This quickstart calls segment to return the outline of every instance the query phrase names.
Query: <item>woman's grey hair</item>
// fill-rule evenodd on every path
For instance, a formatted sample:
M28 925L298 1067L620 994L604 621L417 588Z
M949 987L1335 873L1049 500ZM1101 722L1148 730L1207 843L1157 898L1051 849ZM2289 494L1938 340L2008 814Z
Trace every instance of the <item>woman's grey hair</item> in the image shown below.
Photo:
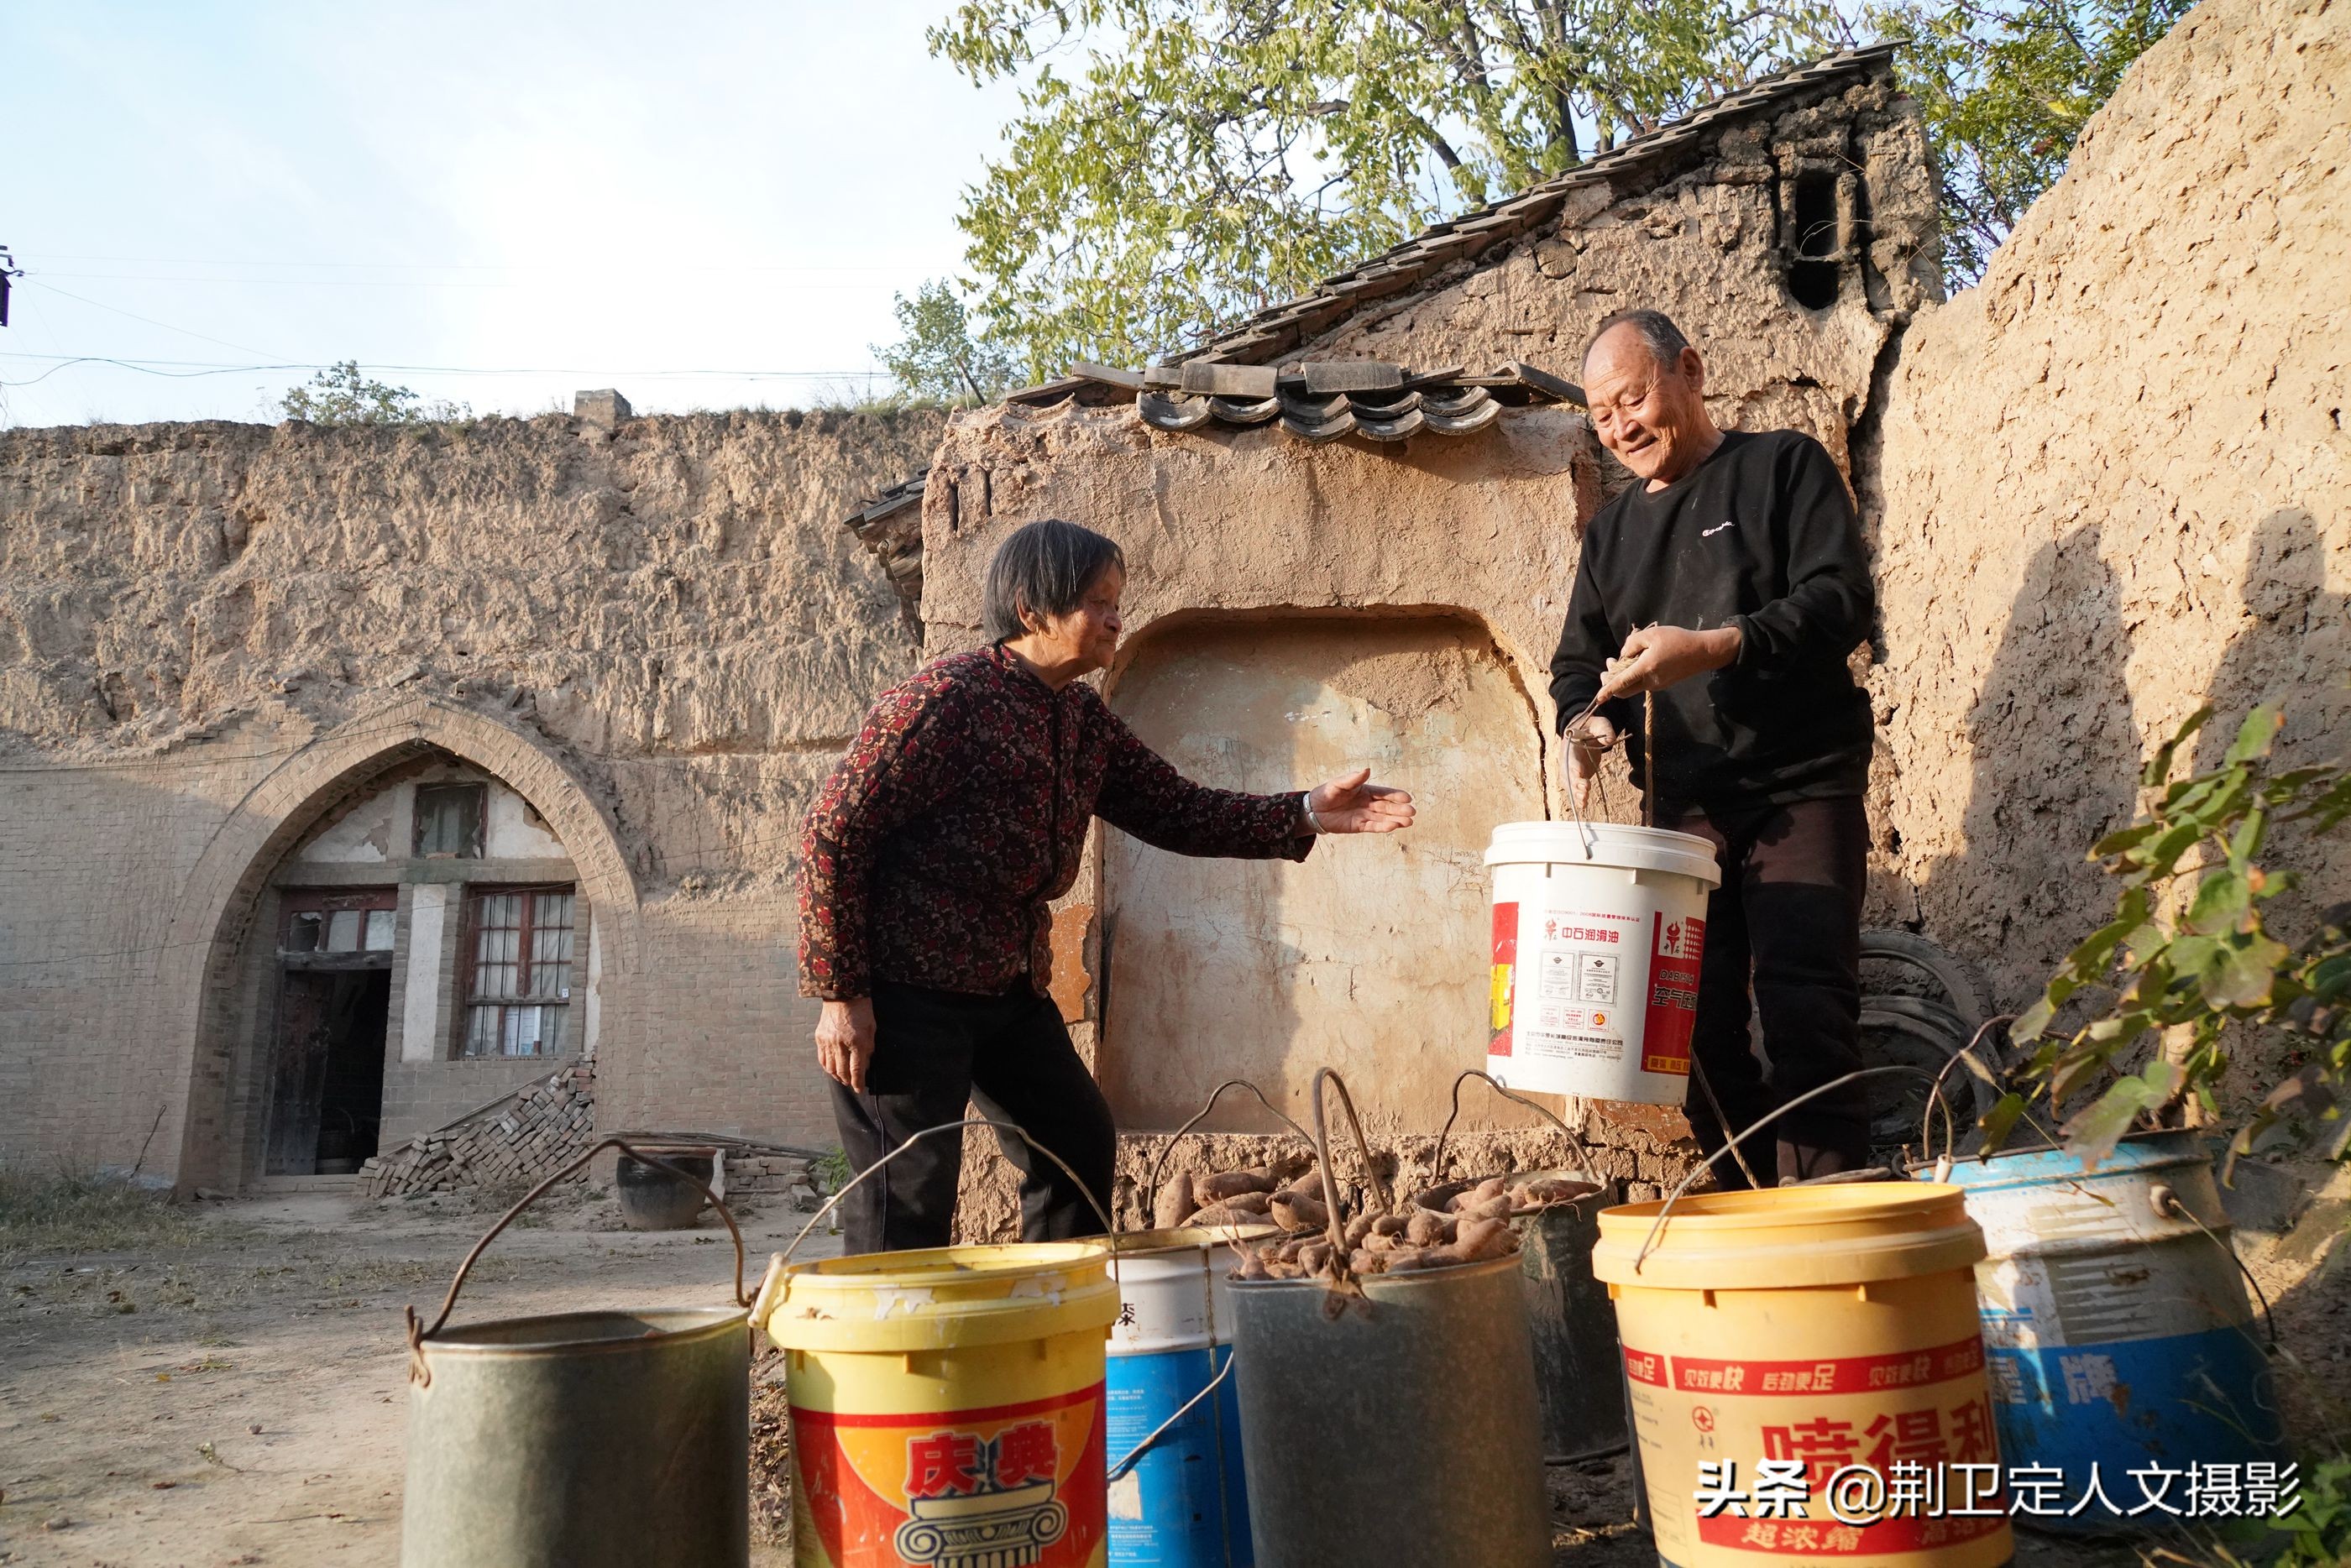
M1023 636L1022 609L1046 617L1065 615L1077 608L1107 568L1125 566L1121 548L1113 540L1070 521L1050 519L1029 523L1014 531L998 549L988 568L984 595L984 629L991 644Z
M1588 340L1583 357L1587 362L1593 348L1604 334L1622 325L1631 325L1651 352L1661 370L1673 371L1678 368L1681 352L1690 346L1687 337L1664 312L1646 307L1620 310L1604 317Z

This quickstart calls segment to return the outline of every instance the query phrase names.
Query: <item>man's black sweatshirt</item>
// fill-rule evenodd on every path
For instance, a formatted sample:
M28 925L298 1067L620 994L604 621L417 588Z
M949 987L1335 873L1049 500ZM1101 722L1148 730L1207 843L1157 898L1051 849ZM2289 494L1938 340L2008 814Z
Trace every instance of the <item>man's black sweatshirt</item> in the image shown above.
M1868 699L1851 679L1845 659L1869 631L1875 606L1867 559L1845 487L1829 454L1809 435L1785 431L1725 433L1717 451L1660 492L1637 482L1600 510L1586 531L1563 633L1552 663L1552 692L1562 727L1597 694L1604 666L1635 628L1658 623L1703 631L1736 625L1743 636L1734 664L1656 692L1654 738L1660 818L1692 809L1726 809L1864 794L1874 734ZM1635 781L1642 782L1639 698L1614 700L1601 710L1625 736Z

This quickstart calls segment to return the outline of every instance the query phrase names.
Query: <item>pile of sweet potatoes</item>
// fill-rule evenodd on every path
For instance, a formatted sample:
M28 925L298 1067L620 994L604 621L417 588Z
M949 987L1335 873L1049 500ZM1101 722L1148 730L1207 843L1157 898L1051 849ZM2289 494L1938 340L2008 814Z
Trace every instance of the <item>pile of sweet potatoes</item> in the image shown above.
M1511 1217L1583 1196L1590 1187L1552 1178L1531 1181L1513 1189L1497 1176L1450 1199L1446 1209L1417 1208L1409 1213L1356 1214L1342 1231L1347 1272L1357 1276L1412 1272L1470 1263L1509 1255L1520 1250ZM1339 1251L1330 1236L1328 1212L1314 1172L1280 1191L1262 1191L1253 1184L1263 1172L1232 1172L1232 1179L1249 1178L1249 1187L1228 1187L1228 1178L1212 1177L1193 1185L1192 1197L1207 1191L1215 1204L1192 1217L1191 1224L1277 1222L1286 1234L1248 1245L1235 1279L1335 1278Z

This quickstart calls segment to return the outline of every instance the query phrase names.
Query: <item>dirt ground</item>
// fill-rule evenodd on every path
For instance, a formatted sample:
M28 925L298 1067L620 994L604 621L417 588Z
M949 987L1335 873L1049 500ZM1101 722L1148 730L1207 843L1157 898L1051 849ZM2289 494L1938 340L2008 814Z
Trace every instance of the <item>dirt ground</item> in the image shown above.
M489 1222L478 1203L457 1198L381 1204L325 1196L202 1203L166 1233L110 1251L46 1249L0 1237L0 1563L190 1568L217 1564L392 1564L398 1556L406 1396L401 1308L432 1310L462 1253ZM730 1262L723 1228L648 1235L621 1231L610 1200L581 1195L540 1223L509 1231L475 1272L459 1318L519 1315L593 1306L708 1305L723 1300ZM2304 1278L2310 1261L2255 1254L2254 1270L2279 1290L2280 1325L2293 1359L2279 1368L2294 1425L2305 1434L2340 1422L2351 1385L2351 1298L2341 1264ZM1655 1551L1632 1521L1631 1465L1623 1456L1550 1470L1556 1568L1650 1568ZM754 1366L754 1563L786 1563L788 1436L771 1355ZM2168 1560L2126 1546L2082 1546L2020 1533L2018 1562L2032 1568L2129 1568L2151 1561L2212 1563L2209 1542L2162 1541ZM744 1221L753 1275L806 1218L772 1199ZM839 1243L820 1232L808 1254L830 1255Z
M377 1203L321 1196L200 1203L192 1233L134 1251L69 1254L0 1250L0 1563L205 1568L217 1564L394 1564L399 1553L406 1394L402 1306L433 1312L460 1258L491 1220L461 1199ZM605 1307L714 1305L725 1301L732 1261L724 1229L709 1215L695 1231L639 1234L620 1230L610 1201L572 1201L544 1224L509 1230L474 1272L455 1320ZM745 1228L751 1282L807 1218L781 1201L754 1202ZM803 1254L831 1255L839 1242L820 1231ZM754 1562L782 1564L789 1553L768 1547Z

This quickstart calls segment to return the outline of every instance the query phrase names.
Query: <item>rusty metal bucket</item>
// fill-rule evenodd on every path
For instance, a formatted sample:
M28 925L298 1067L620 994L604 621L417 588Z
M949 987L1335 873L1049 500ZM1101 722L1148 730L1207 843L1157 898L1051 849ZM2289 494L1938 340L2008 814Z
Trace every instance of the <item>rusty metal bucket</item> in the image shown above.
M1500 1095L1541 1115L1563 1131L1580 1158L1581 1168L1511 1173L1506 1182L1513 1188L1543 1178L1560 1178L1589 1185L1590 1192L1511 1220L1520 1240L1519 1261L1532 1342L1546 1463L1558 1464L1612 1453L1626 1446L1630 1431L1614 1311L1606 1288L1593 1277L1591 1260L1601 1210L1621 1201L1620 1183L1601 1176L1579 1136L1549 1110L1471 1069L1456 1077L1452 1109L1432 1156L1432 1169L1441 1173L1463 1084L1471 1077L1482 1078ZM1475 1178L1444 1183L1416 1196L1416 1205L1440 1210L1450 1198L1476 1184Z
M444 1327L469 1271L493 1239L546 1190L611 1147L708 1190L699 1179L608 1138L536 1187L469 1251L430 1327L408 1312L411 1393L402 1555L403 1568L611 1568L657 1563L674 1568L744 1568L747 1563L749 1339L742 1238L724 1203L708 1195L736 1239L735 1306L590 1311Z

